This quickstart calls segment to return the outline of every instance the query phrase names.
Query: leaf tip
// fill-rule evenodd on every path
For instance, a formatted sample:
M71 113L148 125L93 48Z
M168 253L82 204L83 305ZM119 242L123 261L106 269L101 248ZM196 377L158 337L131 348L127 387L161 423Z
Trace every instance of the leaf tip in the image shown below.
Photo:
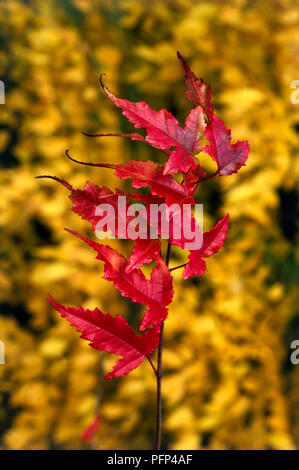
M58 182L64 186L68 189L71 190L73 189L71 185L66 181L55 176L49 175L39 175L34 177L37 179L41 179L44 178L51 179Z
M101 73L99 78L100 84L104 91L108 90L106 89L108 88L104 85L103 78L104 77L108 76L105 74L107 73L102 72L104 73Z

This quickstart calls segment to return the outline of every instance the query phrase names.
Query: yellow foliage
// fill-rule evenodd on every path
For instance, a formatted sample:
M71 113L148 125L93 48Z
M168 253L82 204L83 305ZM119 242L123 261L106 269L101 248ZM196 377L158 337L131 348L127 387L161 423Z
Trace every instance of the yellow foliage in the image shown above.
M0 447L4 449L79 449L89 447L79 437L99 409L103 420L92 446L101 449L152 448L155 431L155 379L147 362L127 377L103 382L103 376L117 359L89 348L74 330L49 307L45 295L50 291L61 303L100 308L113 314L125 314L132 324L140 312L101 278L102 270L91 251L64 231L64 226L87 234L88 226L71 212L67 191L51 181L33 179L38 174L53 174L71 182L76 187L83 187L86 180L114 188L120 183L108 170L76 165L63 156L66 149L79 160L119 163L131 159L164 158L140 142L130 143L117 138L89 139L80 132L129 131L130 127L99 89L98 74L106 71L109 88L118 95L136 101L147 100L154 109L169 108L182 120L189 107L184 95L184 83L175 52L180 50L195 72L212 85L216 110L232 130L232 139L249 140L251 152L247 165L238 174L209 181L200 187L198 201L204 203L205 225L209 227L226 212L230 212L230 229L225 247L212 259L207 260L208 270L204 277L182 283L180 271L174 271L175 296L165 328L164 374L163 385L165 445L172 449L289 449L299 448L299 367L290 365L290 341L298 338L298 253L295 221L296 187L298 181L299 107L291 102L291 82L298 78L299 52L299 7L291 0L249 2L245 0L212 1L174 0L123 0L119 2L95 0L37 1L6 0L0 3L0 40L5 46L0 55L0 77L6 84L6 104L0 106L1 259L0 276L0 340L5 343L6 365L0 365ZM173 266L183 258L179 250L174 250ZM118 241L116 245L125 255L128 246ZM199 154L202 165L207 164L204 155ZM207 168L213 172L213 161Z

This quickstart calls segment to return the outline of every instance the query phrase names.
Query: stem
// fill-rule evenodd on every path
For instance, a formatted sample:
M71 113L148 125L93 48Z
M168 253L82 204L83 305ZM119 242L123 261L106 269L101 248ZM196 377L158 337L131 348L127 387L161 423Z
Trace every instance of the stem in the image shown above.
M164 322L162 322L161 327L160 333L160 337L158 349L158 356L157 379L157 411L156 434L156 449L159 450L161 449L162 425L162 392L161 394L162 388L162 360L163 342ZM166 259L165 261L167 266L169 265L171 250L171 245L168 241Z
M200 184L201 183L210 179L214 177L218 174L219 170L219 169L212 174L200 180Z
M186 263L182 264L178 266L174 267L168 270L170 271L170 272L180 268L184 267L189 263Z
M163 340L164 322L162 322L160 333L160 337L158 349L158 359L157 382L157 413L156 436L156 449L159 450L161 449L162 423L162 397L161 393L162 379L162 358Z
M148 355L147 358L151 366L152 367L155 374L157 377L157 371L150 357Z
M95 163L85 162L79 161L69 155L69 150L68 148L65 152L66 155L68 159L76 163L83 165L98 167L105 168L115 169L118 167L114 164L104 163Z

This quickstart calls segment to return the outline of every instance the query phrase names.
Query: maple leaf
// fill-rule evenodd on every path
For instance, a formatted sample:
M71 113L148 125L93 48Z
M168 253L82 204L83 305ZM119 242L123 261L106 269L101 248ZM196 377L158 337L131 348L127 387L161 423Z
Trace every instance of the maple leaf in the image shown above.
M218 166L219 175L229 175L238 171L240 167L244 165L248 157L249 149L248 141L239 141L232 145L231 143L231 132L219 117L214 114L214 108L211 102L212 94L210 86L201 79L198 79L194 73L190 69L179 52L176 52L183 68L187 90L185 93L187 97L194 105L202 108L208 119L208 125L205 129L205 138L210 141L210 145L205 146L202 150L207 153L217 162Z
M115 194L104 186L100 188L88 181L85 186L84 190L73 190L70 198L73 202L73 206L72 210L86 220L92 223L92 230L96 230L97 224L102 217L94 214L96 214L96 209L100 203L110 204L114 209L115 213L116 229L113 235L118 236L118 232L119 222L123 221L127 225L132 218L127 216L118 209L118 197L125 194L118 190L117 190ZM136 268L140 267L144 264L150 263L160 252L161 247L159 240L151 240L138 238L136 239L133 251L130 256L126 271L129 272ZM129 239L130 232L126 233L126 238ZM126 202L126 210L128 205Z
M201 180L205 175L206 173L204 169L199 166L196 170L190 169L189 170L184 176L184 185L189 195L193 194Z
M172 278L168 267L162 259L161 257L158 257L156 261L157 265L153 268L150 279L150 284L149 284L151 295L155 297L155 299L160 299L161 305L169 305L172 300L174 292L172 288ZM168 311L164 306L162 310L153 305L145 313L140 326L140 330L143 331L150 325L161 325L161 314L163 314L162 321L166 319Z
M92 441L95 434L99 428L101 421L101 419L99 415L97 415L93 420L86 428L81 435L81 439L86 442L90 442Z
M179 146L169 155L169 158L165 165L164 174L170 175L179 172L187 173L191 169L195 171L199 168L199 161L193 156L201 150L201 144L200 140L203 136L205 127L206 125L202 108L199 106L194 109L192 109L186 119L184 130L184 147L189 150L187 152Z
M104 262L104 272L103 279L112 281L115 287L120 291L122 296L131 298L132 302L137 302L149 306L141 322L140 329L142 331L149 326L154 325L159 325L167 316L168 311L166 307L171 301L173 296L172 279L168 268L160 256L156 256L156 265L153 269L149 280L146 278L140 269L135 269L127 273L128 263L124 256L120 254L115 250L108 246L94 242L79 234L71 230L65 229L69 232L81 239L97 252L96 258Z
M138 336L133 329L122 316L118 315L114 318L109 314L105 314L98 309L91 310L80 307L74 307L64 306L55 301L49 294L48 299L52 306L65 318L82 334L81 338L90 341L90 346L101 351L105 351L123 357L117 361L112 371L105 376L105 379L126 375L140 365L144 360L148 356L152 353L158 344L160 328L158 327L147 330L142 336Z
M85 220L89 221L92 225L92 230L97 230L97 224L105 215L97 215L97 209L100 204L108 204L113 207L114 211L111 215L111 220L106 213L105 218L107 225L103 231L108 232L109 226L114 228L112 235L121 238L130 239L130 231L120 235L119 225L122 224L122 229L127 226L130 221L133 217L126 214L129 205L127 199L125 206L124 211L120 210L118 204L119 196L125 196L125 194L117 189L115 194L105 186L100 188L96 185L90 182L86 182L84 190L75 189L65 181L58 178L50 177L57 180L71 191L70 199L73 203L72 211L79 215ZM149 240L146 238L137 238L133 251L129 258L129 262L127 268L127 273L136 268L149 263L159 254L161 246L159 240ZM160 204L164 200L155 196L151 196L151 203ZM136 197L136 194L132 194L131 197L139 200L142 198ZM147 233L141 233L141 236L147 237ZM109 221L113 223L110 226Z
M165 199L162 197L150 194L151 193L145 193L147 194L137 192L135 193L130 193L127 195L136 201L139 201L144 202L147 206L150 204L160 204L165 203Z
M168 239L170 243L185 249L185 244L189 244L199 237L198 232L199 228L192 213L190 212L190 216L191 220L185 219L185 209L187 208L187 211L191 209L191 204L189 204L190 208L186 207L186 204L183 208L183 215L182 212L182 208L177 204L166 204L163 198L149 194L130 193L130 197L138 201L146 202L147 222L150 228L149 235L153 238L148 238L148 243L153 242L154 237L161 237L164 239ZM157 212L154 209L153 213L151 204L160 206ZM191 238L186 238L184 234L185 232L189 235L191 230L193 237Z
M214 108L211 102L212 96L212 92L210 86L201 79L198 79L194 73L192 72L180 53L178 51L177 54L183 69L185 78L185 83L187 87L186 96L195 106L200 106L210 121L214 111Z
M224 218L218 221L217 225L213 227L210 231L204 233L202 247L198 250L194 250L190 251L188 264L187 264L183 273L183 279L188 279L188 278L197 274L202 275L206 270L206 264L203 258L209 257L218 252L220 248L224 245L228 231L229 213Z
M200 236L201 232L199 227L193 214L191 212L190 217L190 224L188 223L187 227L184 227L184 223L180 223L180 225L178 228L175 215L172 216L169 221L169 242L173 245L180 247L183 249L188 249L188 245L195 242L196 240L200 240ZM185 234L185 229L188 236L193 235L192 238L187 238ZM161 236L165 235L164 231L160 230L160 234Z
M135 241L134 249L128 259L128 263L126 268L126 272L128 273L141 266L149 263L159 255L161 250L161 244L159 240L151 239L140 239L140 238Z
M245 166L246 161L249 153L249 145L247 141L238 141L234 144L231 144L231 130L227 129L222 120L218 116L214 115L213 116L205 131L205 136L210 143L211 144L204 147L203 151L207 153L217 162L219 173L219 175L229 175L239 170L241 166Z
M167 175L163 174L163 167L152 161L140 161L132 160L124 164L117 166L116 175L122 179L132 178L132 186L137 189L149 186L152 187L150 191L152 195L163 197L167 204L177 203L194 204L195 202L193 198L188 194L188 190L182 185L176 182L171 175Z
M115 226L116 230L113 235L118 236L118 227L121 222L126 225L127 220L124 212L118 210L118 204L119 196L126 196L123 192L117 189L115 193L106 187L99 187L92 183L87 181L83 190L77 189L72 189L71 195L69 196L73 204L72 210L83 219L86 220L92 224L92 230L96 230L97 224L105 215L96 215L97 207L101 204L108 204L114 209L115 217L112 219L116 222ZM126 210L128 206L128 201L126 201Z
M194 157L194 154L199 152L200 148L200 139L203 135L205 124L203 111L201 106L191 110L185 121L185 127L182 128L176 118L164 108L158 111L152 110L148 104L142 101L136 103L123 99L116 98L103 83L101 79L102 87L107 95L116 106L122 109L123 113L132 124L137 128L145 128L147 133L145 141L154 147L163 150L175 148L170 154L169 159L164 168L164 173L168 174L180 172L187 172L190 168L197 169L198 163Z

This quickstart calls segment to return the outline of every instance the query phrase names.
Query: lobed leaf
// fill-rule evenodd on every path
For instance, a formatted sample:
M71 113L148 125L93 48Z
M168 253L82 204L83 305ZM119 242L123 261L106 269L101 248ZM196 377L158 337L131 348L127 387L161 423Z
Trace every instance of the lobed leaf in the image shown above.
M200 106L209 119L210 120L214 112L214 108L211 101L212 97L212 92L210 86L201 79L198 79L194 73L192 72L180 53L178 51L177 55L183 68L187 90L185 93L188 99L196 106Z
M183 279L186 279L197 274L202 275L206 270L206 264L203 258L209 257L218 252L221 247L223 246L227 236L229 219L229 213L224 218L219 221L211 230L203 234L203 242L202 247L198 250L194 250L190 251L188 264L187 264L183 273Z
M205 131L205 136L211 144L204 147L203 151L207 153L217 162L219 173L219 175L229 175L238 171L241 167L245 165L249 152L249 145L247 141L238 141L234 144L231 144L231 130L227 129L222 120L214 114L211 120Z
M109 314L105 314L98 309L91 310L80 307L70 307L61 305L48 294L48 299L52 306L78 330L82 334L81 338L90 341L90 346L101 351L105 351L118 356L123 356L117 362L112 371L105 376L105 379L126 375L140 365L144 360L148 356L152 353L158 344L159 340L159 327L148 329L142 336L138 336L133 329L122 316L118 315L114 318Z
M171 301L173 296L172 279L168 268L160 256L156 256L156 265L153 269L150 278L148 280L140 269L130 270L127 261L124 256L120 254L115 250L108 246L94 242L79 234L70 230L66 230L82 240L95 250L97 254L96 258L104 262L104 272L103 279L112 281L115 287L120 291L122 296L131 298L132 302L137 302L149 306L140 325L140 330L142 331L149 326L154 325L159 325L166 319L168 311L166 307Z
M122 179L127 179L132 178L132 186L137 189L149 186L151 187L150 194L165 198L164 199L167 204L178 203L195 204L194 199L190 195L186 187L176 182L171 175L167 175L163 174L163 168L156 163L149 160L144 162L140 161L132 160L122 165L118 165L115 174Z
M151 261L155 259L159 256L161 249L161 245L160 240L150 239L140 239L140 238L135 241L134 249L129 257L128 262L126 269L127 274L135 269L142 267L142 265L151 263Z
M148 104L142 101L136 103L123 99L116 98L101 81L104 90L107 95L116 106L122 109L123 113L132 124L137 128L145 128L147 133L145 141L154 147L163 150L174 148L170 155L164 169L165 174L177 173L181 171L186 173L190 168L197 169L198 163L193 155L201 149L200 139L203 135L205 126L204 116L201 105L192 110L186 120L184 129L182 128L176 118L164 108L158 111L152 110Z

